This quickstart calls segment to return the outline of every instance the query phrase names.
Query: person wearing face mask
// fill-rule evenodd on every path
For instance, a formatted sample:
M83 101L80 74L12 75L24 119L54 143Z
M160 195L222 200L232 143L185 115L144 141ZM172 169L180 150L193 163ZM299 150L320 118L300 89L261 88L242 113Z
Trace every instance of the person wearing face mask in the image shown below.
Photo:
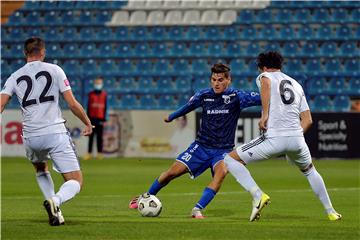
M96 134L97 149L97 153L96 158L101 160L103 157L103 123L106 122L107 104L107 94L105 90L103 90L103 81L102 77L97 77L94 82L94 90L88 94L88 103L87 112L92 124L94 127L93 131L89 138L88 149L88 153L82 158L85 160L91 159L92 155L93 139Z

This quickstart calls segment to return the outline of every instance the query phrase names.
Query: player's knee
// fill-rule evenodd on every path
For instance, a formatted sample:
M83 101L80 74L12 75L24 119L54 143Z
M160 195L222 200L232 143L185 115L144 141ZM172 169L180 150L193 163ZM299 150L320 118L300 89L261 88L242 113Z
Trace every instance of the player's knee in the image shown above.
M309 175L312 171L314 171L315 168L311 162L310 164L305 167L300 168L300 170L305 176Z

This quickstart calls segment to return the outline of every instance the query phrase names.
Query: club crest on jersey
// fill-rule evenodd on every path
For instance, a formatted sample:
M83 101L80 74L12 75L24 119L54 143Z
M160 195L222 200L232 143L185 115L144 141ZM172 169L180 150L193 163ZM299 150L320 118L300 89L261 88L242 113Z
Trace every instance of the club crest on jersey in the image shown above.
M225 100L224 101L225 104L229 104L231 99L230 100L230 96L226 95L224 95L221 97Z

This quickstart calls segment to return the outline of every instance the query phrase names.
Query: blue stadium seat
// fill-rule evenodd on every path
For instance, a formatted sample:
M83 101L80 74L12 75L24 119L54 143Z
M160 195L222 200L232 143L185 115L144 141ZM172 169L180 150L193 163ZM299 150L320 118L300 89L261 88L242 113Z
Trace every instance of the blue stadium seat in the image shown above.
M81 41L93 41L95 39L95 35L96 35L94 31L94 28L92 27L84 27L82 28L81 28L79 33Z
M116 56L121 57L129 57L133 55L133 53L131 45L128 43L124 43L120 42L115 48L115 52Z
M333 95L347 93L348 91L348 87L344 78L335 77L330 80L329 85L328 94L335 94Z
M236 26L229 25L231 26L227 26L224 30L224 36L226 36L226 39L229 40L236 40L241 37L240 36L238 29L238 27Z
M209 88L210 86L210 79L209 81L208 77L202 76L201 77L197 77L194 82L193 89L196 91L198 91L202 89Z
M340 45L340 50L339 55L343 57L353 57L358 56L358 54L360 50L357 46L355 42L345 42Z
M260 39L266 39L271 40L278 39L278 33L275 28L270 25L267 25L261 29L259 35L260 33Z
M5 40L10 40L12 42L18 41L26 38L26 30L24 28L18 27L20 28L10 28L9 31L9 37L7 34L4 36L2 35L3 42ZM3 29L5 28L0 28Z
M155 81L153 81L153 78L148 76L144 76L146 77L140 77L138 81L138 91L140 91L142 93L152 93L156 91L157 91L157 85Z
M69 26L73 25L75 21L74 14L73 10L68 10L64 12L63 11L60 17L61 21L63 25Z
M144 42L140 42L136 44L134 48L134 52L135 56L140 57L146 57L150 55L151 55L151 49L148 44L149 43Z
M153 70L153 68L151 60L144 59L140 59L142 60L139 60L136 66L136 70L139 76L140 75L149 75Z
M94 1L76 1L75 6L76 9L92 9L94 4Z
M158 57L160 58L168 55L167 48L166 44L161 42L158 42L154 43L153 51L153 55Z
M349 89L348 93L352 95L356 95L359 96L360 94L360 79L358 78L351 78L349 81Z
M154 65L154 70L158 76L166 76L172 72L172 69L170 64L168 60L163 58L161 58L156 61Z
M305 42L302 48L302 52L301 55L305 57L314 57L319 55L319 52L317 44L314 42Z
M20 26L27 25L27 22L25 17L22 12L16 11L11 15L10 15L8 19L7 26Z
M267 24L271 23L273 20L273 14L271 10L267 8L260 10L257 15L257 19L256 20L258 23Z
M291 76L297 75L303 72L303 66L300 60L296 59L291 59L286 63L285 68L287 73Z
M82 68L82 74L91 76L92 75L102 74L101 73L99 70L99 68L95 60L96 59L87 59L84 63L83 61Z
M73 75L75 75L79 73L81 68L81 67L80 63L77 60L71 59L69 60L64 61L63 67L66 74Z
M164 95L160 95L159 98L159 108L164 109L175 109L176 107L174 96L175 95L171 95L168 94Z
M57 26L62 24L62 22L60 20L61 12L59 11L46 11L44 14L44 19L43 21L45 25L50 26Z
M351 12L352 20L352 21L357 22L359 21L360 17L360 8L354 8L354 10L353 8Z
M343 72L343 69L341 64L338 59L329 59L329 58L326 60L325 67L324 71L325 70L327 75L336 76L337 76Z
M22 59L17 59L12 61L11 62L11 68L12 72L14 72L25 65L26 64L24 60Z
M257 56L257 55L260 51L260 47L258 43L259 42L253 42L249 44L246 48L245 52L247 56Z
M251 88L249 81L245 78L241 78L241 75L239 79L237 77L233 78L232 79L232 86L237 89L246 90L250 90Z
M100 62L100 71L101 75L106 76L110 76L117 75L115 74L119 71L114 60L110 59L107 59Z
M241 37L244 39L248 40L252 40L257 39L257 33L256 29L252 26L251 25L246 27L242 30L241 35Z
M108 41L114 39L113 33L111 29L109 28L103 27L99 29L98 30L94 37L95 37L96 40L101 41Z
M50 58L59 58L66 56L64 52L59 43L48 43L46 47L46 56Z
M120 101L119 105L120 109L127 109L125 110L138 109L139 107L139 105L138 100L136 95L132 94L125 94L127 95L122 95Z
M116 27L115 30L114 35L114 39L112 40L117 40L122 41L126 40L130 38L130 36L128 28L124 27Z
M96 16L95 21L97 25L104 25L104 23L110 21L112 16L112 13L110 11L104 10L100 12L97 12ZM105 5L103 2L101 5ZM96 2L98 2L97 0Z
M180 75L184 75L188 74L189 70L189 62L185 59L176 59L173 64L173 69L175 73Z
M91 11L84 10L86 11L81 11L80 15L75 16L73 24L78 25L86 26L95 25L95 21ZM87 2L91 2L93 1L89 1ZM86 2L84 1L83 1L81 2ZM84 9L86 9L85 7Z
M148 110L149 109L157 109L158 107L158 103L154 96L151 94L147 94L143 95L140 95L140 106L138 106L142 109Z
M56 28L49 28L45 31L44 35L44 39L46 42L57 41L59 38L59 30Z
M313 22L320 23L325 23L332 19L331 18L329 14L329 12L327 8L318 8L314 10L313 15Z
M65 27L62 33L58 35L58 40L62 41L66 41L71 42L79 39L79 34L78 36L77 29L74 27Z
M359 76L360 63L359 59L347 59L344 64L345 70L346 70L348 75L353 76Z
M230 44L229 42L226 48L226 55L229 57L238 57L242 55L242 49L239 43L235 42L231 42Z
M317 95L319 96L315 96L313 104L314 110L312 111L317 112L329 112L333 110L333 106L329 96L323 95ZM311 103L310 105L312 105Z
M43 19L41 16L40 12L36 11L32 11L30 12L26 15L26 19L27 25L34 26L42 25L44 24Z
M298 34L297 35L299 39L304 40L311 40L315 38L314 32L312 28L310 26L302 25L301 26L298 31Z
M185 43L183 42L173 42L173 45L170 50L170 56L179 57L185 56L188 55L188 49ZM195 54L194 52L190 52L190 54Z
M132 62L128 59L121 59L118 66L119 73L124 74L129 74L133 73L134 70Z
M158 40L162 40L167 38L167 36L166 31L164 27L160 27L156 26L156 27L151 28L150 33L151 39Z
M70 0L65 0L63 1L59 1L58 4L57 9L62 10L71 10L75 8L76 1Z
M343 112L348 112L350 109L350 104L351 106L350 100L348 96L340 95L334 97L333 103L334 111Z
M194 60L193 60L191 65L192 71L195 74L201 75L208 74L210 71L210 67L208 63L205 59L196 59Z
M310 9L304 8L298 8L300 9L295 9L294 16L293 22L300 23L305 24L311 21L311 14ZM302 35L300 36L304 36L306 35Z
M23 50L23 45L21 44L15 44L17 43L9 45L10 47L11 48L7 48L9 49L3 53L6 54L2 57L20 58L23 58L24 55Z
M306 70L309 75L315 76L319 75L319 73L323 72L323 66L319 60L317 59L308 59L306 62Z
M150 39L152 38L148 36L147 28L145 27L134 27L132 30L132 39L137 40L145 40Z
M320 51L321 55L325 57L333 57L338 55L337 46L335 42L334 42L326 41L328 42L323 42L325 43L321 46Z
M104 42L100 44L99 50L98 54L99 52L99 57L107 58L111 57L116 56L113 49L113 45L112 44L107 42Z
M85 43L80 46L80 57L86 58L90 57L94 57L98 56L98 50L95 44L93 43Z
M190 44L189 49L189 53L190 53L194 56L205 56L207 53L205 46L205 44L201 42L193 42L191 43Z
M29 0L30 1L25 1L25 3L23 7L24 9L29 10L37 10L41 8L43 3L43 1Z
M267 51L279 51L280 53L281 49L281 48L278 42L267 42L269 43L265 46L264 50Z
M238 12L237 22L239 23L246 24L252 23L253 21L254 16L253 15L253 11L245 9L243 10L241 10L239 14Z
M337 9L332 9L332 21L336 23L343 23L347 21L348 21L349 17L348 13L347 13L346 9L342 8L335 8Z
M328 92L329 91L329 87L328 83L327 83L325 78L319 77L311 79L308 82L308 93L312 95L323 94Z
M192 81L191 77L187 76L180 76L182 77L177 77L175 83L175 88L177 92L185 93L189 93L191 91L192 85Z
M155 81L157 87L156 92L163 93L176 93L178 89L177 90L174 81L170 78L172 77L161 77Z
M286 8L282 9L280 9L276 16L276 21L280 23L284 23L287 24L291 22L292 22L293 13L290 9Z
M177 107L180 107L186 104L190 99L191 95L189 94L178 94L176 98L177 100Z
M138 89L138 84L133 77L124 77L119 79L119 85L120 91L129 93L137 89Z
M79 48L78 44L74 43L66 43L68 44L64 44L63 48L63 52L67 54L71 53L71 56L74 57L79 57L80 53L79 52Z
M1 60L1 79L2 79L1 83L1 87L2 89L3 85L5 82L4 78L8 78L12 73L12 70L9 63L6 60L2 59Z
M279 33L281 38L284 39L288 40L292 40L296 38L296 36L295 32L291 26L284 26L280 28L280 32Z
M200 27L195 26L191 26L189 27L188 27L186 32L185 35L185 39L195 41L200 39L201 37L202 39L202 34L200 30Z
M216 26L213 26L205 28L205 39L209 41L210 40L219 40L223 39L223 33L221 28L217 28Z
M333 38L332 30L330 26L325 25L321 26L321 27L317 29L316 35L316 39L323 40L329 40Z
M231 60L230 65L231 72L236 75L241 75L244 71L246 67L245 68L245 63L243 59L236 58L236 59Z
M352 32L350 28L351 27L349 27L345 25L346 26L341 26L337 28L336 33L337 38L338 38L342 40L348 40L352 38L353 37Z
M208 52L209 56L215 57L219 57L224 55L223 52L224 47L222 43L218 42L209 42L208 48Z
M178 26L171 26L169 30L168 31L168 39L171 40L180 40L184 38L183 28Z
M299 52L299 47L297 43L293 41L289 42L286 42L284 46L283 47L283 51L286 56L294 57L298 56Z

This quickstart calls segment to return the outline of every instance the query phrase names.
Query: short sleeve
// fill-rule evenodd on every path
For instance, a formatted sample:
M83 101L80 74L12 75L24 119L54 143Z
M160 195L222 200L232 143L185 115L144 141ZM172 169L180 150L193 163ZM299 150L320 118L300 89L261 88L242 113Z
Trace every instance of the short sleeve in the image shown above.
M258 76L256 79L256 84L259 90L261 89L261 79L262 77L266 77L270 79L270 75L266 72L264 72L259 75Z
M310 110L308 105L304 92L301 98L300 107L300 112L304 112L305 111Z
M0 93L1 94L5 94L11 96L14 94L14 90L16 85L16 81L14 80L12 76L10 76L6 81Z
M64 73L63 69L58 66L56 66L56 76L58 80L60 92L62 93L66 91L71 89L70 83L66 76L65 71Z

